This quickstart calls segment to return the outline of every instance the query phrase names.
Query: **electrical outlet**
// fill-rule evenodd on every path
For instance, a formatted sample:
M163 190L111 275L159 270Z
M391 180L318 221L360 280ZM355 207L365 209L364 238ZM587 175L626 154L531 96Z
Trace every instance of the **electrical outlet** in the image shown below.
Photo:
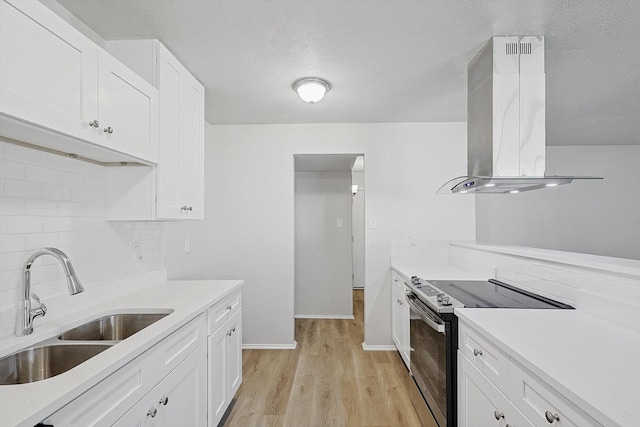
M133 257L134 263L138 263L142 261L142 245L140 241L135 241L133 244Z
M370 229L376 229L377 227L377 217L373 217L373 216L369 218L369 222L368 224Z
M342 218L337 218L336 221L336 227L338 228L342 228L343 226L343 222Z
M184 252L185 254L189 254L190 252L190 239L188 238L186 238L184 242Z
M416 245L416 237L412 236L409 236L408 241L408 246L411 247L415 247Z

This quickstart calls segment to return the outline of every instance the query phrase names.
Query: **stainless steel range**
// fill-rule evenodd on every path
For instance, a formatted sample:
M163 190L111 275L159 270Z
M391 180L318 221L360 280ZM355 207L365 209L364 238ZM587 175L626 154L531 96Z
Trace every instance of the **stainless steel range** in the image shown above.
M457 377L456 352L458 345L458 327L454 309L463 307L482 308L564 309L572 309L573 307L492 279L485 281L424 280L413 276L410 284L405 281L407 300L411 308L410 329L410 363L411 373L417 387L412 396L413 403L424 425L433 425L428 420L433 416L440 427L449 427L456 426L456 383Z

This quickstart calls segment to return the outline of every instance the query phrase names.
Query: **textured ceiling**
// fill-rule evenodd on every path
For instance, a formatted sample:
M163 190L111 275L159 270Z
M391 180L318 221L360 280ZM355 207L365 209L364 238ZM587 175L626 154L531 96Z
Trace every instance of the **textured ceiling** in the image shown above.
M640 144L640 1L634 0L285 0L262 1L178 0L57 0L104 39L158 38L188 67L207 88L206 117L213 124L466 121L466 67L470 60L491 35L533 34L545 36L547 92L547 145ZM324 100L312 106L301 102L291 89L291 83L302 76L318 76L329 80L333 87Z

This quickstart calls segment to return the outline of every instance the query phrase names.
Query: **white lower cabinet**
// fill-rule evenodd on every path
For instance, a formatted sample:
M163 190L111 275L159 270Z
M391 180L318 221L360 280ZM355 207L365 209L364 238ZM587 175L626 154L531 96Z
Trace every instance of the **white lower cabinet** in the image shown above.
M116 426L121 427L141 426L154 427L164 426L215 427L229 406L242 381L242 328L241 291L237 290L229 295L140 355L47 418L42 423L62 427Z
M202 345L178 367L155 387L120 419L114 426L120 427L147 426L145 427L206 426L207 414L207 385L206 380L207 362L206 347Z
M192 362L200 356L201 361L197 362L206 369L206 355L203 349L206 343L206 317L202 314L197 317L130 362L83 394L66 405L46 419L43 423L63 427L83 427L112 425L142 398L147 398L149 392L164 382L180 382L182 376L186 381L191 372L178 368L191 356ZM200 389L206 393L206 370L200 369ZM201 404L201 407L206 409L206 404ZM205 400L206 394L201 394ZM167 390L172 386L166 386Z
M458 426L463 427L487 426L504 427L539 426L570 427L581 427L602 426L598 422L583 410L486 339L464 322L460 322L459 332L459 348L457 352L458 368Z
M533 426L498 388L467 359L459 349L457 353L459 370L458 379L458 427L490 426L494 427L518 427Z
M209 400L209 427L217 426L242 382L241 321L242 311L238 310L219 328L208 338L209 369L208 376Z
M406 300L404 285L404 279L392 271L392 338L394 343L404 362L408 369L410 368L410 341L409 333L410 309Z

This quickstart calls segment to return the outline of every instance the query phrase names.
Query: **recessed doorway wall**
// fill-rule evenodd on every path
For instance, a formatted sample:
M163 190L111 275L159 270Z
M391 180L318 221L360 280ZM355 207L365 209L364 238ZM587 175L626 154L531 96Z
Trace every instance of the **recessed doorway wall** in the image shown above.
M352 168L357 154L334 154L330 155L295 155L295 287L294 296L295 302L294 313L297 318L353 318L352 294L354 275L353 264L352 205L354 196L352 190Z

